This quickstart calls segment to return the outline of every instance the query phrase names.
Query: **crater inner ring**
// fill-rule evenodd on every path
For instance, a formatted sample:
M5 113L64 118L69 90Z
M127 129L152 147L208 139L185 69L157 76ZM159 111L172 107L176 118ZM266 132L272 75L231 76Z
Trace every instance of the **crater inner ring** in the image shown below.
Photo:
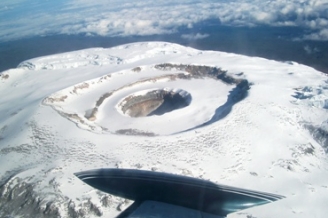
M181 89L175 89L163 88L165 89L146 90L135 93L124 98L123 100L119 102L118 107L120 112L125 115L131 117L143 117L157 115L159 116L177 109L183 108L187 106L191 103L192 98L190 94L186 91Z

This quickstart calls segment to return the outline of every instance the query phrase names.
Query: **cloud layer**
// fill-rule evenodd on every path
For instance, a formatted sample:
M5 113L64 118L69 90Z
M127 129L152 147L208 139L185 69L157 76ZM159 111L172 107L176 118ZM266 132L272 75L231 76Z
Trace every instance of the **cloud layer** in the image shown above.
M90 35L113 36L147 35L172 33L177 32L179 28L184 27L191 28L196 24L209 19L216 19L218 23L235 26L255 26L259 25L282 26L298 26L306 29L308 33L299 39L322 40L328 40L328 4L326 0L211 0L184 0L180 1L166 0L151 1L147 0L132 2L128 0L100 0L96 1L82 0L69 0L47 1L37 0L32 3L26 0L2 0L0 4L0 41L8 40L39 35L62 34L85 34ZM203 35L189 36L196 39Z

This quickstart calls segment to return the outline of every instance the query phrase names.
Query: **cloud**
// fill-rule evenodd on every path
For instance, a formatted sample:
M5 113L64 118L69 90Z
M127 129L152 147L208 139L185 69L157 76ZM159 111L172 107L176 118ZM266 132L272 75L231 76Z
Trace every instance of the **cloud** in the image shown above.
M111 36L120 36L166 34L177 32L181 27L190 28L203 21L210 19L215 19L222 24L234 26L255 26L259 25L280 26L297 26L307 29L310 33L299 38L314 40L328 40L327 34L328 24L328 3L324 0L277 0L273 1L255 0L185 0L181 1L167 0L160 0L156 1L144 0L133 2L126 0L100 0L96 1L82 0L71 0L45 1L37 0L33 4L23 0L2 0L0 4L0 9L7 9L0 12L0 41L39 35L62 34L81 34Z
M203 39L209 36L209 34L204 34L199 33L195 34L185 34L181 35L182 38L190 40L194 40Z
M328 41L328 27L327 29L323 29L319 31L306 35L301 39L310 40L321 40Z
M310 55L315 54L321 51L316 47L312 48L311 46L307 45L303 47L305 48L304 49L306 53Z

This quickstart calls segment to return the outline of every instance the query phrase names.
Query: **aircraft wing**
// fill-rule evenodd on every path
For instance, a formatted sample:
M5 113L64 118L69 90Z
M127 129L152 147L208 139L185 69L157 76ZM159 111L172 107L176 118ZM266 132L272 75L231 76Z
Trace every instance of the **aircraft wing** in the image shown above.
M225 217L227 214L248 208L273 202L282 198L283 196L216 184L212 182L195 178L165 173L149 171L126 169L96 169L75 173L75 175L84 182L93 187L104 192L117 196L129 199L135 201L132 205L120 214L117 218L156 217L206 217L210 218L219 217ZM189 214L187 216L182 214Z

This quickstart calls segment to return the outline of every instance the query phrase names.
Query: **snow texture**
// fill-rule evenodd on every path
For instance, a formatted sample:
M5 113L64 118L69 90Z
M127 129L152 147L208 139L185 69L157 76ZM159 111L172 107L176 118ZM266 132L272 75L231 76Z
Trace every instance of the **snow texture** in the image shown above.
M102 193L82 183L72 173L88 169L112 167L150 170L191 176L222 184L283 195L285 199L263 206L252 208L232 214L227 217L287 217L292 218L325 217L327 213L328 187L327 142L328 104L328 79L326 75L309 67L292 62L284 63L266 59L212 51L203 51L164 42L144 42L124 45L107 49L96 48L37 58L23 62L18 68L2 72L0 82L0 217L113 217L132 202ZM173 90L182 94L190 93L192 100L188 106L160 115L137 118L121 115L119 104L124 98L160 89ZM203 66L223 70L218 77L202 77L190 76L190 71L176 67L182 65L198 67ZM159 68L164 63L175 67ZM99 107L93 111L98 102Z

